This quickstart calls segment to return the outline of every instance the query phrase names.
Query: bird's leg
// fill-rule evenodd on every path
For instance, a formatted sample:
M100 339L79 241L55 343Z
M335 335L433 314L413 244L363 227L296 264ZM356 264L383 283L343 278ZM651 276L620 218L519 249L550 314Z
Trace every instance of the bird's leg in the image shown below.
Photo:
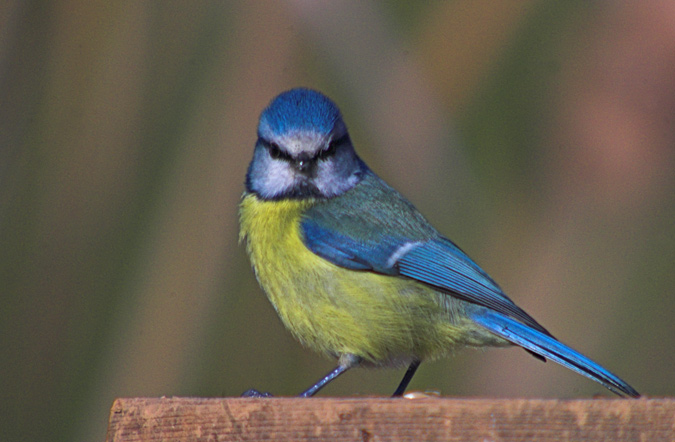
M343 354L338 361L338 366L315 384L311 387L299 395L299 397L310 397L314 395L327 384L349 369L356 366L361 362L361 358L351 354Z
M398 397L403 395L407 387L421 363L421 360L413 360L406 372L402 380L396 390L393 394L393 397Z
M338 363L339 365L315 384L311 387L299 395L299 397L310 397L314 395L327 384L349 369L356 366L360 363L361 358L351 354L345 354L340 357ZM263 392L253 389L249 389L242 394L242 397L251 397L258 398L273 397L272 393Z

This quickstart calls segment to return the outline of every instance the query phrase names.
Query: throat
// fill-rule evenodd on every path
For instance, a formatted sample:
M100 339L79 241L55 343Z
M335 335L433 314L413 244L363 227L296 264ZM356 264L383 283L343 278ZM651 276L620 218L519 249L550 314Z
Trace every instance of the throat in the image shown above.
M325 195L311 182L304 180L294 185L271 198L271 200L277 200L277 201L286 199L297 200L319 198L325 198Z
M254 193L246 193L241 200L239 213L240 225L240 240L247 238L254 241L261 236L266 236L270 239L281 236L294 229L299 229L299 225L303 212L317 203L314 198L291 198L265 199Z

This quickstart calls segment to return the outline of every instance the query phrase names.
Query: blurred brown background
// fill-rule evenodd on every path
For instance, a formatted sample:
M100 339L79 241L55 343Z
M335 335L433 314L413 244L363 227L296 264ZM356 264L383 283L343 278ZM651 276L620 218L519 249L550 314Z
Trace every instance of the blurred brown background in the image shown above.
M115 397L175 395L230 396L252 387L282 395L298 394L334 366L332 362L305 351L288 336L255 281L242 248L237 245L237 205L255 139L258 114L279 91L302 85L323 90L340 105L360 155L483 266L517 302L562 340L616 372L645 395L675 395L675 172L675 3L671 1L615 2L550 1L330 2L48 1L7 0L0 7L0 309L0 440L104 440L108 410ZM551 363L543 364L516 349L459 352L455 358L424 364L410 387L463 396L585 397L606 391L600 386ZM355 370L326 388L324 395L390 394L402 376L402 370Z

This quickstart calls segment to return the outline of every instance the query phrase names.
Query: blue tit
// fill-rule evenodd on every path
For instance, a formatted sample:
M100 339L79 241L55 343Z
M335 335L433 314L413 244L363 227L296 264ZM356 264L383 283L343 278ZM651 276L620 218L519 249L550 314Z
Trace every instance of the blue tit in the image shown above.
M422 361L440 358L461 347L520 346L541 360L550 359L599 383L620 396L639 397L638 392L611 372L555 339L546 329L508 298L492 278L451 241L439 233L408 200L378 177L357 155L337 105L321 93L297 87L274 98L260 116L257 139L240 206L240 240L245 243L256 277L285 326L304 346L337 359L337 367L300 395L310 397L331 381L354 366L409 367L394 395L401 396ZM269 394L250 389L245 396L265 396Z

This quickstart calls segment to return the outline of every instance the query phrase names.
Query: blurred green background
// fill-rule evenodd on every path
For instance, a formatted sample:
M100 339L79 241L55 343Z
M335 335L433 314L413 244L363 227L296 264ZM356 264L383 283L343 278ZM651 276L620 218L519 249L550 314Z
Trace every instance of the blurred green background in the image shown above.
M558 337L617 373L645 395L675 395L675 171L675 3L659 1L629 2L541 1L335 2L44 1L6 0L0 7L0 339L0 440L104 441L109 408L115 396L236 396L251 386L281 395L298 394L335 364L302 349L286 332L255 281L242 247L237 244L237 206L256 135L257 116L274 95L301 84L322 90L340 105L358 151L371 167L413 201L432 222L477 260L517 302ZM602 387L551 363L544 365L518 349L458 352L455 358L424 364L410 388L439 390L444 395L507 397L584 397L607 393ZM385 395L394 391L403 370L354 370L324 390L321 395Z

